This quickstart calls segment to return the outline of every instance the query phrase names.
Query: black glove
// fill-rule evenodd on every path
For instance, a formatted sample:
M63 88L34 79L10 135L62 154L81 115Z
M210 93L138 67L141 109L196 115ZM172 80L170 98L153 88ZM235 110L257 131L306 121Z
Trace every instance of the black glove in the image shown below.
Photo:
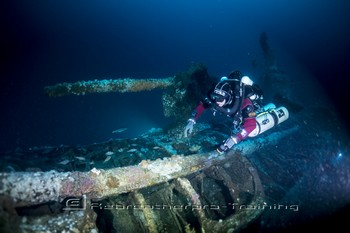
M242 118L241 114L236 114L234 117L233 122L233 126L232 130L233 134L236 134L240 132L242 128Z
M232 148L233 145L237 144L237 138L236 138L233 136L231 136L231 137L223 141L220 146L216 149L217 152L221 154L227 151Z

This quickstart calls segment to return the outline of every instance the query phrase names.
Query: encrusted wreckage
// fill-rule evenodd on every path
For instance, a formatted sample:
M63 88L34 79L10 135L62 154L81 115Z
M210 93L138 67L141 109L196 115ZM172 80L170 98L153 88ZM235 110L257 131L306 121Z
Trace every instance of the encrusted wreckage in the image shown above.
M164 90L162 98L164 115L167 117L174 117L177 122L184 120L184 117L190 114L193 106L197 104L197 101L205 95L208 90L215 82L215 78L210 76L209 75L206 67L202 64L194 64L185 72L179 73L173 77L161 78L137 79L128 78L120 79L110 79L86 81L80 81L72 83L66 83L66 82L44 87L45 94L50 97L59 97L69 95L82 95L94 93L99 93L118 92L122 93L129 92L133 92L148 91L156 89L162 89Z
M264 199L264 192L256 169L245 157L258 149L275 144L283 138L298 130L294 128L280 132L275 132L266 137L257 138L252 141L243 142L225 156L212 157L210 153L202 153L184 156L178 155L152 161L143 160L136 165L106 169L100 169L94 168L89 171L81 172L77 171L67 172L50 171L42 172L16 172L0 174L0 192L2 199L6 198L9 203L20 211L42 205L52 205L49 203L59 203L61 210L60 215L70 215L72 211L80 211L82 216L89 219L93 219L91 211L108 211L112 213L115 219L113 227L124 232L161 232L175 222L178 227L178 232L184 232L185 226L192 228L201 229L205 232L215 232L238 231L257 218L267 204ZM139 223L135 226L128 224L129 218L137 218L132 220Z
M157 136L151 133L143 137L139 144L137 142L118 140L105 144L112 150L104 152L101 148L90 153L77 150L59 153L55 151L54 157L65 157L67 153L70 157L85 162L82 169L76 161L69 159L56 163L65 170L54 169L47 171L25 172L4 172L0 174L0 200L6 204L6 209L27 217L19 220L7 211L2 211L1 217L12 226L17 223L23 232L36 232L37 230L85 232L97 231L106 232L111 228L119 232L237 232L256 219L269 204L265 202L263 189L257 171L246 156L261 148L274 145L283 138L295 132L297 128L287 129L242 142L224 156L213 156L212 152L216 143L225 137L220 132L203 127L200 134L189 139L179 137L182 125L177 126ZM132 92L150 90L158 88L164 89L163 104L165 116L173 116L177 122L187 117L198 99L205 94L213 82L203 65L194 65L188 71L169 78L161 79L129 79L107 80L57 84L44 89L48 96L79 95L104 92ZM45 209L40 216L32 217L38 209ZM99 160L99 154L109 155ZM67 171L67 166L73 170ZM105 166L111 162L112 166Z
M152 90L158 88L164 89L168 87L173 84L173 77L158 79L140 79L142 80L128 78L120 79L110 79L86 81L80 81L73 83L60 83L53 86L48 86L44 88L47 95L51 97L59 97L67 95L83 95L93 93L119 92L125 93L126 92L137 92L141 91Z
M89 199L103 198L113 196L165 182L201 171L221 162L221 160L232 160L231 156L247 155L267 145L273 145L281 139L297 129L293 129L271 134L271 136L254 140L254 143L250 142L243 142L230 152L224 156L212 156L211 153L195 154L186 156L180 155L174 155L168 158L158 159L154 161L142 160L139 164L132 166L112 168L107 170L94 168L87 172L59 172L55 171L39 172L22 172L0 173L0 194L10 196L16 207L38 204L51 201L60 201L65 198L72 196L86 195ZM238 159L243 160L243 158Z

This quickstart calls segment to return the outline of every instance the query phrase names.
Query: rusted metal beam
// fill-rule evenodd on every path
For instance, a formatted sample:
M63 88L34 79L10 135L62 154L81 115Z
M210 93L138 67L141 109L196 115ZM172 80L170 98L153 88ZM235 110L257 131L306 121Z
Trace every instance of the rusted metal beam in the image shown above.
M273 133L266 137L260 138L256 138L242 142L225 155L215 157L212 153L196 154L188 156L174 155L169 158L158 159L154 161L143 161L137 165L125 167L120 167L106 170L102 169L93 169L88 172L59 172L55 171L43 172L22 172L0 173L0 194L11 198L16 206L25 206L48 202L49 201L61 201L68 197L86 195L87 198L97 199L129 192L157 184L188 175L218 163L225 158L232 156L236 153L240 153L244 156L248 155L261 148L266 146L270 146L275 144L285 137L296 131L299 127L295 127L288 130Z
M45 94L51 97L59 97L69 95L83 95L91 93L98 93L119 92L124 93L128 92L132 92L149 91L155 89L164 89L172 85L173 85L174 77L166 77L168 78L163 78L155 79L157 78L141 79L133 79L129 78L117 79L110 79L86 81L80 81L72 83L63 82L55 85L49 86L44 87Z

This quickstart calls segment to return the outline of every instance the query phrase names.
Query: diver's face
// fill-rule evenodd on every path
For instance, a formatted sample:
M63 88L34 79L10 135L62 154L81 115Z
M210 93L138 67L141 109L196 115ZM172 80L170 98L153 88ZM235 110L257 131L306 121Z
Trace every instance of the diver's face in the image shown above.
M219 107L223 107L226 103L226 99L223 99L221 102L217 101L216 102L216 103Z

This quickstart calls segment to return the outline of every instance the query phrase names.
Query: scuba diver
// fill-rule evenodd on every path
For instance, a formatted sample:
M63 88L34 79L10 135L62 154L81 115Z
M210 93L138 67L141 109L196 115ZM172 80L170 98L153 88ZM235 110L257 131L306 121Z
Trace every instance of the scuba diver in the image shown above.
M232 127L231 136L226 139L217 147L216 152L222 154L226 152L241 141L248 137L248 136L257 126L256 122L257 111L261 106L261 102L263 98L263 93L259 86L252 81L248 76L243 76L240 71L237 70L230 73L228 77L222 77L219 83L217 83L215 87L210 90L207 95L198 105L192 113L184 130L184 137L188 137L192 132L197 120L206 109L212 109L214 117L218 112L228 117L232 120Z

